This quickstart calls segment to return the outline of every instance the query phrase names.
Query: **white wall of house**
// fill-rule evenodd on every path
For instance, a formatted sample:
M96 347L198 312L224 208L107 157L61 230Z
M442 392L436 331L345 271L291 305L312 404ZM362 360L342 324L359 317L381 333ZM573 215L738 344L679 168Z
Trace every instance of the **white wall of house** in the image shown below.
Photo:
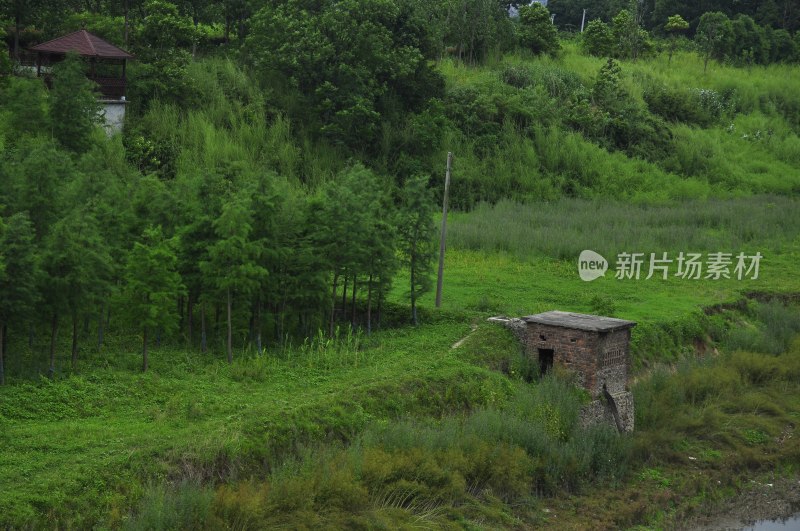
M104 121L103 125L109 137L122 131L125 114L125 109L127 102L124 100L102 100L101 102L104 115L103 117Z

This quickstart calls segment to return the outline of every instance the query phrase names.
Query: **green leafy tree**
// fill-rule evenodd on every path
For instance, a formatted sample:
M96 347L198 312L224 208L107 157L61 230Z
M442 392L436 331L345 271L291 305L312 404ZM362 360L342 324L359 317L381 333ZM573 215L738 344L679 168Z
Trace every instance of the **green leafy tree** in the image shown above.
M356 307L356 298L358 289L366 284L368 313L367 320L371 321L372 305L373 299L380 303L394 272L397 243L396 232L391 224L394 209L385 180L359 164L340 174L340 186L346 187L349 192L347 199L355 203L350 206L344 205L350 212L345 211L345 217L342 221L341 239L347 250L344 266L341 270L345 280L343 295L342 313L347 317L346 297L348 281L351 289L350 323L354 328L357 322ZM368 330L372 323L368 322Z
M737 61L746 65L752 65L753 63L764 64L768 62L769 58L769 42L766 35L765 29L757 24L751 17L744 15L739 15L732 21L731 26L732 33L730 43L729 55Z
M84 29L118 46L125 46L124 37L124 17L111 15L110 6L106 6L102 13L94 13L87 11L83 11L71 14L64 18L60 23L60 33L64 34L79 30Z
M136 242L129 253L125 270L127 312L142 331L142 371L148 370L148 336L150 331L159 330L165 333L171 333L178 327L178 316L176 300L185 290L177 269L177 238L168 239L164 237L160 226L148 228L144 231L141 242Z
M427 187L428 178L423 175L417 175L408 179L402 189L402 203L398 224L400 248L404 264L408 268L410 275L410 295L412 322L418 326L417 305L418 297L431 290L432 282L433 261L436 255L434 238L436 231L433 219L433 214L435 206L431 192Z
M9 57L5 54L0 54L0 89L2 89L7 83L10 76L13 72L13 66ZM2 29L0 29L0 41L4 40L5 35Z
M403 4L388 0L344 0L334 4L308 5L297 0L291 0L277 5L264 7L252 19L248 45L252 64L263 73L264 81L285 97L290 115L309 126L332 143L360 152L377 149L381 122L421 109L430 97L438 95L444 90L441 78L432 68L424 51L424 27L409 23L408 8Z
M132 71L132 100L146 108L154 99L182 102L193 94L188 73L188 65L191 59L190 51L197 40L197 32L190 18L180 14L175 4L161 0L148 0L143 7L145 14L137 38L138 45L136 49L139 60Z
M216 238L213 223L221 214L223 201L228 197L231 182L221 172L210 169L206 171L182 172L176 175L175 190L176 214L175 219L177 230L180 235L179 260L179 270L187 289L187 339L191 345L194 339L194 306L197 305L200 313L200 343L201 351L205 352L207 346L206 317L206 308L210 293L203 294L208 285L201 267L202 263L208 260L208 250Z
M677 45L677 39L679 34L688 30L689 26L688 22L681 17L681 15L678 14L670 16L667 21L664 28L666 32L670 35L669 58L668 63L671 64L671 60Z
M50 140L38 139L20 146L18 153L19 157L10 168L13 182L13 190L6 191L7 197L13 198L15 209L27 211L33 224L37 241L44 239L57 219L64 206L63 190L66 183L71 182L75 176L74 164L66 152L57 148Z
M102 142L95 146L76 163L76 175L60 194L66 205L85 205L86 210L96 219L101 240L104 244L111 259L110 264L108 289L91 315L97 315L97 335L98 347L102 347L106 322L102 315L108 315L111 298L123 283L125 260L134 240L142 232L136 228L140 222L134 219L129 193L129 186L138 181L138 173L126 163L124 148L118 142Z
M196 55L198 41L200 38L200 32L199 25L201 21L211 22L210 13L213 2L209 0L180 0L176 3L182 12L191 18L194 29L194 35L192 41L192 57L194 58Z
M8 325L14 320L20 322L22 317L31 317L38 294L37 286L38 260L34 239L33 227L26 213L17 213L8 218L5 224L0 218L0 386L5 383L4 353L5 337Z
M397 250L399 243L399 237L397 228L391 221L396 218L395 208L389 195L381 189L379 181L375 180L371 183L375 188L365 204L368 222L366 227L365 244L368 250L367 261L364 265L365 273L367 277L367 312L366 319L367 333L371 335L373 318L373 306L380 308L399 265L397 258Z
M525 48L537 54L548 54L553 55L560 49L556 28L551 22L550 15L547 8L537 3L526 6L519 7L519 42Z
M769 62L772 63L782 62L786 63L794 61L797 54L797 44L792 40L792 36L787 31L782 29L774 30L767 29L766 35L769 42L769 47L770 53Z
M309 220L309 203L305 194L284 181L274 179L273 175L266 174L259 177L259 189L254 204L254 233L257 239L268 243L264 248L262 263L267 270L270 282L263 284L254 302L253 317L256 346L261 349L261 329L268 319L262 318L262 308L272 315L273 338L285 340L287 334L300 334L306 336L321 328L328 306L328 280L329 274L324 257L311 238L314 228Z
M11 77L3 95L3 107L10 113L9 124L16 134L10 140L18 140L19 136L26 135L34 136L49 133L48 128L49 124L47 118L47 94L44 84L38 79L30 79L19 77Z
M54 138L65 148L76 153L84 153L92 146L92 133L100 119L100 105L93 90L94 84L85 77L83 62L76 54L69 54L65 60L54 67L54 74L50 113L51 123Z
M720 12L707 12L702 15L699 22L695 36L695 40L703 54L704 58L704 72L706 72L709 59L713 57L717 59L723 59L729 48L729 42L732 35L732 28L731 23L727 16Z
M197 37L192 20L188 17L181 15L176 4L162 0L148 0L144 5L145 16L138 34L138 50L148 60L156 59L177 49L181 48L185 49L191 47Z
M596 18L588 23L582 36L582 45L584 50L589 54L600 57L608 57L612 55L614 47L614 36L608 24Z
M336 316L337 291L342 280L345 286L342 291L346 292L347 279L359 268L359 263L365 252L362 244L365 234L365 212L361 207L361 175L372 173L359 165L341 172L336 176L336 180L330 180L310 202L311 216L310 223L314 228L311 238L324 260L326 269L330 272L332 279L329 321L329 333L333 336Z
M628 96L621 84L621 69L618 62L613 59L609 58L599 71L598 76L592 88L592 99L594 103L604 108L611 109L615 108L622 102L628 99Z
M647 159L658 160L666 155L670 148L671 138L669 130L662 120L649 114L625 89L621 81L621 69L616 60L610 58L601 68L591 91L591 102L602 111L601 129L598 136L609 148L625 150L630 155Z
M240 43L245 39L247 31L247 22L251 14L251 3L247 0L221 0L221 6L225 24L224 34L225 42L229 42L231 30L235 30Z
M244 190L233 197L223 206L221 215L213 222L216 240L208 249L208 260L201 263L201 269L212 289L225 298L227 314L227 361L232 364L232 316L234 297L245 299L255 293L266 280L268 272L260 263L263 243L251 239L252 223L251 199Z
M444 42L451 46L449 51L461 59L471 63L479 63L485 61L492 51L502 51L514 47L513 32L513 26L508 16L507 8L495 0L449 0L441 4L431 3L444 18L443 24L445 29Z
M647 31L642 28L639 23L638 2L632 2L630 10L626 9L621 10L614 18L611 31L614 39L615 55L620 58L627 58L635 60L652 48Z
M20 41L19 37L23 26L33 20L37 12L48 3L43 0L0 0L0 18L7 18L14 21L14 38L12 46L12 54L15 60L19 60Z

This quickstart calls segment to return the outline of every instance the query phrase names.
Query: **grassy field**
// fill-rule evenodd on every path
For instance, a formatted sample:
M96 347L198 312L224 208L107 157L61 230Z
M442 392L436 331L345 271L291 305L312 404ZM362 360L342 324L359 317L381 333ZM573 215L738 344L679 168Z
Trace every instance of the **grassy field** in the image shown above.
M0 462L2 485L15 485L0 500L3 525L42 525L45 521L65 527L87 527L117 513L125 513L131 496L140 496L143 483L178 478L194 480L229 479L266 471L304 443L349 440L372 419L391 418L402 414L439 415L497 401L510 391L500 375L460 362L450 354L450 345L470 330L467 325L453 323L383 334L373 347L351 352L320 350L283 361L269 356L240 362L232 366L173 349L163 349L154 354L153 371L139 375L122 360L107 369L93 367L84 374L53 382L44 379L3 389L0 411L2 456ZM419 351L419 338L425 337L426 350ZM139 355L130 353L131 365L135 366ZM324 361L327 354L335 364Z
M733 489L739 479L725 475L723 464L735 462L738 474L785 462L798 451L790 446L742 460L742 437L773 437L798 410L790 377L800 349L790 350L785 363L738 357L737 373L685 360L677 377L664 373L637 385L637 422L642 428L631 442L616 437L602 444L640 463L629 474L621 464L612 477L588 462L575 468L545 468L529 476L503 476L496 456L480 454L485 443L497 448L492 429L474 432L487 418L464 417L464 413L490 409L503 426L534 415L541 403L560 403L551 420L518 439L505 440L509 454L502 458L529 471L554 451L545 433L556 423L566 440L588 440L569 419L579 397L557 400L565 391L552 392L520 410L518 393L535 391L520 378L530 372L507 333L484 319L494 314L523 315L553 309L612 314L640 322L633 335L636 368L691 358L693 341L716 346L743 322L750 323L732 346L758 346L758 323L781 320L753 312L726 317L706 316L702 308L739 301L749 292L797 294L796 243L790 240L792 216L787 219L786 235L762 240L720 204L711 238L690 240L695 251L730 242L748 249L763 240L765 258L758 281L617 280L611 275L587 284L577 276L576 259L560 260L521 207L508 203L452 218L453 247L448 250L443 309L434 310L432 293L421 300L426 326L380 331L369 338L344 334L337 342L321 338L296 349L269 349L264 357L240 352L233 366L222 363L222 352L201 355L168 346L154 351L150 373L138 374L139 356L135 336L100 352L83 352L81 374L52 381L45 378L4 388L0 397L0 476L2 484L15 486L0 499L2 525L169 527L168 514L178 527L197 517L208 527L242 518L265 525L374 525L419 519L443 525L448 522L511 526L523 520L546 523L546 506L566 508L553 493L588 494L594 485L623 482L625 489L649 492L668 506L690 497L691 488L712 486L675 460L675 447L709 454L710 478L725 478L725 488ZM588 242L605 251L618 243L598 241L593 233L575 237L567 220L615 210L614 205L575 201L532 209L530 216L564 221L560 248L567 257ZM438 462L446 446L461 448L460 460L486 460L484 472L456 467L424 472L446 480L414 479L425 487L411 497L406 483L395 484L411 451ZM678 205L651 212L644 208L626 210L630 228L619 245L654 245L666 219L680 220L695 208ZM365 443L370 452L389 452L399 469L369 483L362 474L364 454L352 454ZM642 497L639 514L619 509L604 513L608 526L670 516ZM271 505L269 492L326 489L305 506ZM434 441L396 449L381 430L401 419L408 423L409 440ZM329 466L350 478L353 500L320 480L319 473ZM494 216L518 218L506 231L473 230L475 226L503 226ZM659 420L671 406L682 412L669 427ZM303 449L320 447L331 453L323 463ZM474 446L449 444L463 437L463 429L475 436ZM587 524L587 512L572 508L575 525ZM733 396L736 381L752 385L752 392ZM512 508L535 493L527 513ZM403 286L396 284L392 298L402 308ZM306 486L285 485L299 470ZM459 485L462 477L472 477L477 486ZM676 235L686 228L684 223L673 221ZM680 236L674 236L667 250L680 245ZM765 419L758 408L773 403ZM248 514L250 505L271 507ZM466 336L468 341L455 350L451 346ZM189 504L179 511L170 500ZM764 376L748 376L750 371L764 370Z
M3 526L166 528L239 528L413 524L437 525L516 526L523 522L584 527L595 519L608 528L673 518L737 489L747 475L767 471L792 473L800 448L786 432L797 420L800 343L780 355L741 353L702 360L684 359L675 372L659 369L633 386L637 404L637 433L630 439L599 431L586 433L575 425L576 405L584 399L559 379L530 386L523 377L530 372L509 334L495 325L445 321L411 330L384 331L365 341L357 351L331 345L284 359L276 354L239 360L232 366L167 348L154 352L152 372L142 375L121 364L52 382L45 379L4 389L0 409L2 455L0 473L4 485L15 485L2 497ZM719 326L744 325L771 338L783 322L791 335L800 332L800 314L777 304L774 310L722 314L713 318ZM558 520L548 520L547 508L558 513ZM605 504L598 514L587 509Z

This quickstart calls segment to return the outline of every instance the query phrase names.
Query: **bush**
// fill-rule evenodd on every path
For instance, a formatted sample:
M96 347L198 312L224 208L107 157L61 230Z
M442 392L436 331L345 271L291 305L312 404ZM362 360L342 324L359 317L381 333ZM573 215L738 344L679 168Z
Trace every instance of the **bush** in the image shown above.
M650 112L670 121L698 125L702 127L707 127L719 123L728 113L731 107L730 96L727 98L718 92L710 89L673 89L663 85L651 85L645 88L643 96Z
M689 370L685 370L682 374L682 382L688 402L694 405L699 405L710 399L722 397L739 389L742 383L742 379L739 373L735 368L721 365L713 365L705 367L693 367Z
M730 356L728 363L738 371L744 381L752 385L764 385L779 377L781 373L781 362L776 358L770 355L747 352L736 352Z
M730 350L740 350L778 354L787 350L794 338L800 331L800 311L794 306L784 304L776 300L756 305L752 317L757 321L757 326L739 326L731 332L724 342L726 347Z
M518 65L507 65L500 73L500 79L505 83L517 88L526 88L533 83L533 77L531 69L529 67Z
M148 489L140 503L139 509L134 517L128 521L124 527L128 530L177 529L206 529L210 522L214 493L210 490L191 483L182 483L175 487L159 486Z

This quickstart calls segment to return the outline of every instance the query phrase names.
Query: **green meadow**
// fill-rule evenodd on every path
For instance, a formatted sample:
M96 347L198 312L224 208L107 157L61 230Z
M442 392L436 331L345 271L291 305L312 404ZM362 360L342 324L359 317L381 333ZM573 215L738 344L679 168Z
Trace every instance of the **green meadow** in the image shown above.
M616 203L564 200L557 204L485 206L450 219L443 306L435 310L431 293L421 299L423 325L319 337L300 344L268 347L263 355L238 351L234 365L224 364L222 343L205 355L168 345L153 351L150 372L138 374L139 356L134 335L85 353L80 374L16 384L3 390L0 412L3 450L0 471L4 485L16 485L1 500L4 525L149 529L177 527L234 528L403 525L514 526L526 523L589 525L590 514L579 506L612 503L600 516L608 527L668 520L735 491L746 476L769 470L791 471L800 450L795 443L776 448L770 441L796 420L799 349L788 345L800 328L797 306L754 302L753 294L796 294L797 242L787 235L753 235L733 213L741 200L708 204L716 230L689 243L690 250L732 249L760 250L765 255L758 280L615 279L612 272L591 283L579 280L574 252L585 245L601 250L655 248L668 219L678 235L700 211L682 204L620 209ZM508 332L484 320L493 314L520 315L555 309L614 315L639 322L634 331L634 367L649 372L635 384L637 431L631 438L577 427L575 415L583 397L560 378L540 383ZM584 218L611 219L612 211L633 227L611 242L578 231ZM610 499L603 485L640 494L633 507ZM390 298L401 312L406 307L403 286L398 282ZM696 358L696 344L726 352L718 357ZM701 480L687 467L688 454L700 456ZM546 509L573 514L566 520L550 521ZM681 250L682 240L675 236L663 249ZM552 233L558 226L563 235L554 251ZM709 316L702 310L717 306L730 308ZM792 200L773 198L756 199L768 205ZM508 224L508 231L475 230ZM790 235L792 208L785 211Z

